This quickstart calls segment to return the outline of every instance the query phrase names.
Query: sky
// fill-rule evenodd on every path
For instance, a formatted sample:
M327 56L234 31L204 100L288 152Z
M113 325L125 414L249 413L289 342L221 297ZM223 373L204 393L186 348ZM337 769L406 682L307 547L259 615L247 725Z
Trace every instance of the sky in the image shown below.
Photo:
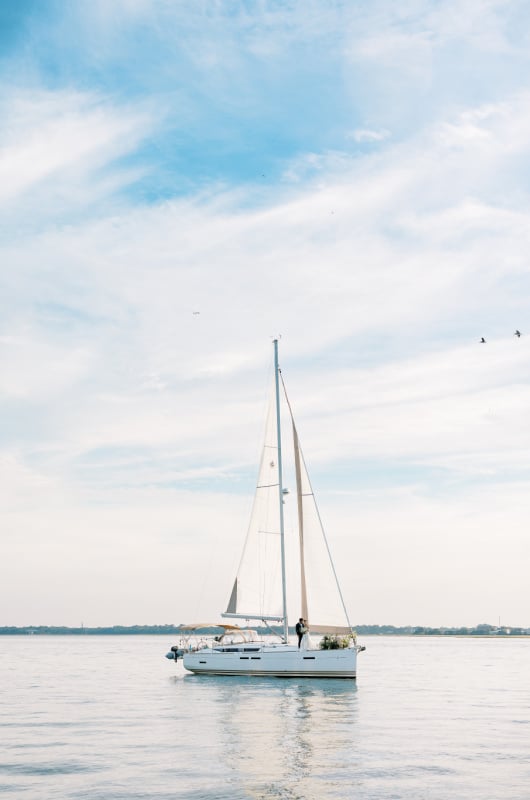
M352 623L455 626L483 623L530 626L530 497L530 10L525 0L409 0L205 1L163 0L3 0L0 17L0 625L133 625L217 619L227 603L244 540L256 478L274 338L280 336L280 361Z

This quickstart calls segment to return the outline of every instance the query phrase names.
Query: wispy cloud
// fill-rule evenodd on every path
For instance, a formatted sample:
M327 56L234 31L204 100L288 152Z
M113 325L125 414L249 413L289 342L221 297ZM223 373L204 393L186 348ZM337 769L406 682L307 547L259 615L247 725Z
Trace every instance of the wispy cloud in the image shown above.
M390 132L386 130L357 129L348 134L348 137L359 143L381 142L390 137Z
M36 184L51 180L68 184L79 178L83 178L136 148L148 129L148 117L137 110L115 107L92 95L69 91L14 91L3 98L4 113L10 124L1 132L0 173L0 203L12 202L18 196L35 188Z

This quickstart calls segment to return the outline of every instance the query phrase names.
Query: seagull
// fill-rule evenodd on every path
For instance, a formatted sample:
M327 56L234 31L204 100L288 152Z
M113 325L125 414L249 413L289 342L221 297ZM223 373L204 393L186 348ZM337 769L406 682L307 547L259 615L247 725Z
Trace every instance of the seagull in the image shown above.
M193 311L193 313L192 311L193 315L200 315L200 311Z
M520 338L521 334L519 330L516 330L514 334L514 336L518 336L516 337Z
M481 343L486 343L486 341L484 337L481 337L480 342Z

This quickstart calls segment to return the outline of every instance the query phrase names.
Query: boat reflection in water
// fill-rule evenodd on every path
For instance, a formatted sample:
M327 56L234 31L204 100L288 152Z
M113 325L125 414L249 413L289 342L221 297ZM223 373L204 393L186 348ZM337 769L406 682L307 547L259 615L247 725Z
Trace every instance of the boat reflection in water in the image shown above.
M233 787L233 797L269 798L302 798L306 800L351 796L351 772L346 775L345 766L351 767L352 750L355 746L357 711L357 691L355 682L345 682L332 679L291 679L283 681L271 678L226 676L222 681L213 676L186 676L186 684L200 683L204 703L219 709L218 741L215 754L230 771L223 776ZM231 796L225 784L223 797ZM333 786L326 785L333 774Z

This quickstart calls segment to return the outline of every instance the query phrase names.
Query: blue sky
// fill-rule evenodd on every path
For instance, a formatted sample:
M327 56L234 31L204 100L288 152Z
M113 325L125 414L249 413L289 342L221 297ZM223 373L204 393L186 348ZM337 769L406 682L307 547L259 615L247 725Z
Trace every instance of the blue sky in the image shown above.
M456 625L498 620L527 625L528 502L529 458L529 251L530 14L524 2L322 2L193 3L138 0L79 2L7 2L0 8L0 102L1 476L5 498L0 515L7 572L0 585L5 624L133 624L214 616L224 606L242 544L256 468L273 337L281 333L282 363L329 536L348 577L345 593L355 622ZM195 586L196 564L207 577Z

